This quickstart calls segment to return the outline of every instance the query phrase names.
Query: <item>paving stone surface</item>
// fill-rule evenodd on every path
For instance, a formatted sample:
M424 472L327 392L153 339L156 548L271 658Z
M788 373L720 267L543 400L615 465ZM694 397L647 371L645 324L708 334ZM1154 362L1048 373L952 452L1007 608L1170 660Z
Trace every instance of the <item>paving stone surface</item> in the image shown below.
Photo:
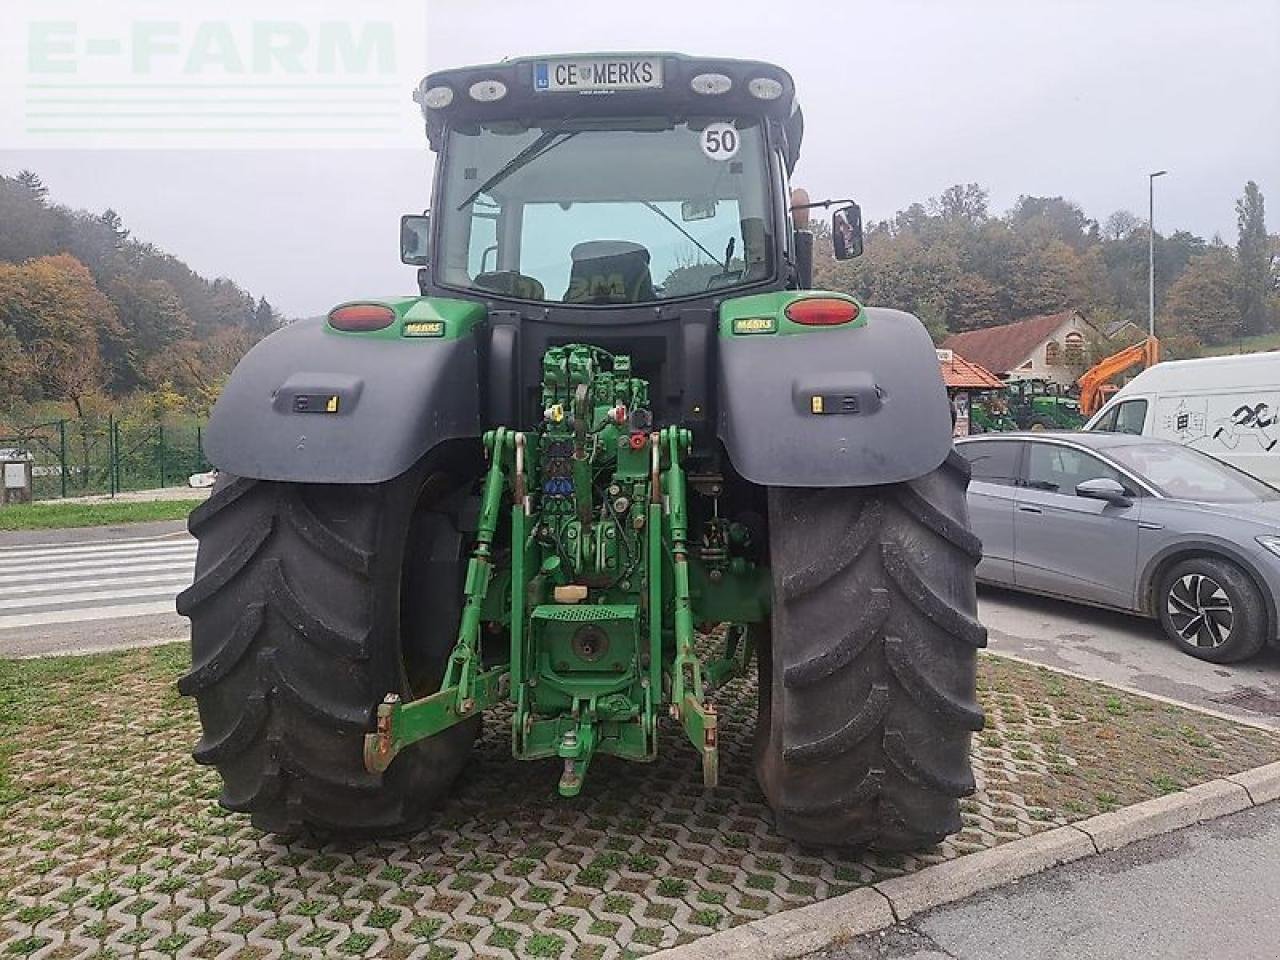
M721 786L704 791L696 755L668 726L661 760L649 766L597 758L581 798L557 798L555 764L514 762L500 717L491 717L473 763L432 828L404 840L361 844L266 836L216 805L218 779L188 757L198 732L194 709L172 691L182 654L143 651L85 697L82 684L49 682L42 711L25 721L9 761L9 801L0 798L0 956L52 958L127 957L273 958L277 957L510 958L615 958L639 955L1021 837L1093 812L1046 808L1036 803L1051 780L1069 778L1081 761L1064 747L1072 727L1093 722L1071 697L1030 701L1018 685L991 680L991 671L1035 670L983 662L988 729L974 740L978 793L964 802L964 831L931 851L912 856L802 849L777 835L749 767L755 696L753 680L738 680L718 699L722 726ZM1280 756L1280 739L1211 720L1197 733L1208 752L1239 769Z

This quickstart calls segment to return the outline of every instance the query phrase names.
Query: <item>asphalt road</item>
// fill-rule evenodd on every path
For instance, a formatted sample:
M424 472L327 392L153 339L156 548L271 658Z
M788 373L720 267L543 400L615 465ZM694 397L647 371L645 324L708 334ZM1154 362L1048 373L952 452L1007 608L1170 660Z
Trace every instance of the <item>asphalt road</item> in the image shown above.
M0 656L25 656L61 653L82 653L167 642L188 637L187 622L173 611L175 595L192 581L196 542L186 533L184 521L51 531L35 531L0 534Z
M930 912L880 934L869 935L812 956L811 960L1060 960L1186 960L1276 960L1280 952L1280 808L1278 802L1051 870L1038 876Z

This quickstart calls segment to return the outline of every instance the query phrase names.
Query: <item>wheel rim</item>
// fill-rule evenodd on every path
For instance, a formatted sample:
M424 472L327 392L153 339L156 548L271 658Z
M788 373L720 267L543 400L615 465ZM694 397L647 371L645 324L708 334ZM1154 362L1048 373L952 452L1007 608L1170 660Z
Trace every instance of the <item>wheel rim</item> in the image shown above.
M1212 578L1203 574L1193 573L1182 576L1170 586L1167 597L1166 610L1174 629L1185 644L1200 648L1218 648L1229 641L1234 624L1234 610L1229 596L1221 585Z
M1046 430L1045 424L1037 422L1032 424L1030 428L1033 432L1037 432Z

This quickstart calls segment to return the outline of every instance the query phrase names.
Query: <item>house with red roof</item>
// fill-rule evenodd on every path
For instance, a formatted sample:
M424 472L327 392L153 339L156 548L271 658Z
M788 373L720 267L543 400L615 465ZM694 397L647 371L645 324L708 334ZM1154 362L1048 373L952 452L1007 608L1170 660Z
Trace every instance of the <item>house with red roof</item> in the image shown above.
M1013 323L953 334L943 342L942 347L1006 380L1042 378L1066 386L1073 384L1083 370L1089 366L1089 337L1100 335L1079 310L1069 310L1058 313L1034 317Z

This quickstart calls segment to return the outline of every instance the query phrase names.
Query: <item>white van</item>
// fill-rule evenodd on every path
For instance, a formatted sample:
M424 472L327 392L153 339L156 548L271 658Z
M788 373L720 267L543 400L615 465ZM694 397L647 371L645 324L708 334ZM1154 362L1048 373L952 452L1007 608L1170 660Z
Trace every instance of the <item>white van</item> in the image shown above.
M1260 353L1163 362L1145 370L1116 393L1085 426L1085 430L1140 434L1181 443L1221 459L1271 484L1280 486L1280 352Z

